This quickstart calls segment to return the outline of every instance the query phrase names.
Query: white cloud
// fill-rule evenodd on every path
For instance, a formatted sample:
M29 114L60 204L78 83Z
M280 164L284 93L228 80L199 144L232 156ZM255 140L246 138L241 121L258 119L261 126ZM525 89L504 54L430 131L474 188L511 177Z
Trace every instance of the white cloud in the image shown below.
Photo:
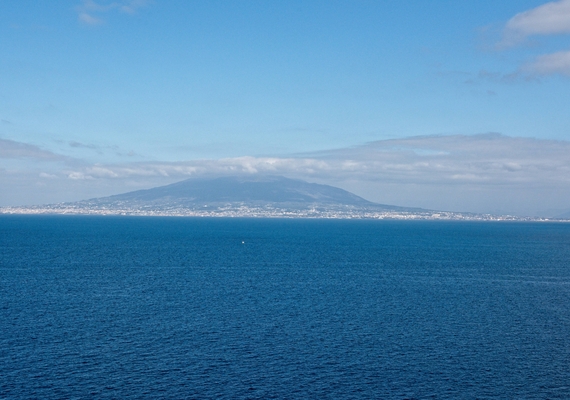
M41 172L39 175L40 178L51 179L56 179L58 178L57 175L51 174L45 172Z
M84 173L80 172L74 171L72 172L71 172L67 175L69 179L75 180L92 179L94 179L90 176L86 176Z
M551 35L570 34L570 0L560 0L547 3L527 11L517 14L506 23L503 33L503 38L497 45L498 49L503 49L521 44L526 39L532 36L543 35ZM524 73L527 79L534 76L560 74L570 76L570 51L560 51L555 53L541 55L522 66L520 70L510 76L516 77Z
M110 2L98 2L94 0L83 0L80 5L76 7L79 21L88 25L98 25L104 22L101 15L113 11L117 11L129 14L133 14L140 8L147 6L152 1L148 0L126 0Z
M540 56L530 63L523 67L524 70L533 74L545 75L556 74L560 74L570 76L570 51L561 51L554 53Z
M503 46L516 45L526 38L533 35L546 35L570 33L570 0L561 0L547 3L533 9L517 14L507 22L504 33Z

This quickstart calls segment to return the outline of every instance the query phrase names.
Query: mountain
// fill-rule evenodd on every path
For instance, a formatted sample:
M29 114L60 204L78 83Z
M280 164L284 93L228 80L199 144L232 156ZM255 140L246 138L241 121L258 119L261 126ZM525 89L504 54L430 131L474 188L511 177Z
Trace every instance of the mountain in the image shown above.
M341 218L346 219L413 219L436 220L539 220L520 217L484 215L468 213L436 211L417 208L410 208L373 203L345 190L331 186L313 183L277 176L233 176L210 179L190 179L160 187L76 202L26 207L12 207L0 208L0 214L60 214L105 215L174 216L217 217Z
M95 205L143 207L172 207L237 206L269 206L293 208L319 207L330 207L377 208L394 210L404 209L400 207L376 204L345 190L336 187L277 176L231 176L211 179L190 179L165 186L79 202Z

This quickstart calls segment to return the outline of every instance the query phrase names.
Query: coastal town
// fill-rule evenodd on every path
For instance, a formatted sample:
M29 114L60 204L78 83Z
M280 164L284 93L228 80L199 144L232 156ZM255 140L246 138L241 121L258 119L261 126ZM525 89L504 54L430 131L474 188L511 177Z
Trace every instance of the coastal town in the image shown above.
M260 206L254 206L243 204L229 204L221 206L186 207L168 206L113 207L94 204L74 203L63 203L49 205L20 207L6 207L0 208L0 214L25 215L84 215L117 216L194 217L256 218L297 218L320 219L359 219L382 220L438 220L461 221L527 221L531 222L544 221L570 221L562 219L469 213L427 210L423 211L410 211L378 210L345 206L293 208L279 207L270 205Z

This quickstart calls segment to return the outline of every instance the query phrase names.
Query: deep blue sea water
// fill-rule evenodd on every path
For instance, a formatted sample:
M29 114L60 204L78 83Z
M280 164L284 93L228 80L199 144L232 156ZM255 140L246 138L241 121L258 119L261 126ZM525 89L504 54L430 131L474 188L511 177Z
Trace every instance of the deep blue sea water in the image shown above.
M360 398L401 399L570 398L570 224L305 220L31 216L1 216L0 221L0 399L143 398L322 398L339 399Z

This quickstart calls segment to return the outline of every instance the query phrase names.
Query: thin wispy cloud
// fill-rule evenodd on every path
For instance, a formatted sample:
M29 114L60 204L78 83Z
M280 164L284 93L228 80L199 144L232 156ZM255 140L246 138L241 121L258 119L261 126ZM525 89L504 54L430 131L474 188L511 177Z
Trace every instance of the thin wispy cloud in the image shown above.
M75 141L71 141L68 143L70 147L75 148L84 148L99 151L99 147L93 144L86 144L79 142Z
M122 149L118 146L114 145L98 145L91 143L84 143L76 141L70 141L67 143L70 148L82 150L83 149L92 151L101 156L106 155L112 155L120 157L140 157L140 155L131 150L126 150Z
M83 0L76 8L78 15L78 20L84 24L93 26L102 24L104 21L105 15L111 12L119 12L129 14L133 14L140 8L147 6L152 1L148 0L126 0L110 2L98 2L94 0Z
M45 150L35 145L15 141L6 139L0 139L0 159L23 159L21 158L33 159L41 161L66 161L68 158L62 155L51 152L52 151Z

